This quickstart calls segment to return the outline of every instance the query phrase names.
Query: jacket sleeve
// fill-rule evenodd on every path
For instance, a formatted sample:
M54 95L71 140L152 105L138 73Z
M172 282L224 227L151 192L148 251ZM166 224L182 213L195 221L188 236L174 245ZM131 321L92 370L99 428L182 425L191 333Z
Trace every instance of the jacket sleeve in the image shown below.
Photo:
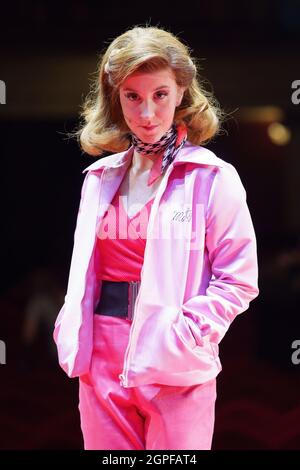
M64 299L64 302L59 311L57 317L55 321L53 333L52 335L53 339L59 349L59 334L61 322L64 314L67 298L70 281L70 272L69 273L69 277L67 289L67 292ZM88 173L87 173L83 181L81 189L81 195L79 205L76 222L73 239L74 243L73 244L73 250L71 262L70 267L70 271L71 271L72 262L74 251L74 246L76 239L78 228L79 216L82 209L87 181Z
M207 205L206 216L206 235L205 247L207 251L211 267L211 278L205 294L193 296L181 305L184 315L194 321L200 329L202 339L205 335L209 341L218 344L224 336L231 323L237 315L248 309L250 301L254 299L259 294L256 238L246 199L246 193L236 169L228 162L225 167L216 169L214 173Z

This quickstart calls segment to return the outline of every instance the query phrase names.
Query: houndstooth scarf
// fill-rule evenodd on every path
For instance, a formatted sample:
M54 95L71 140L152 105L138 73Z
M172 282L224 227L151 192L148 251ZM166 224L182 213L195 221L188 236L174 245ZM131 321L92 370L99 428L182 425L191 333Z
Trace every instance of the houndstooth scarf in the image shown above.
M157 168L158 164L154 164L150 174L148 185L152 184L160 174L162 174L168 165L172 162L179 151L183 146L187 139L187 127L183 124L177 125L173 124L169 130L156 142L151 144L142 142L135 134L131 133L131 139L133 147L139 154L147 157L155 161L158 159L161 160L160 169Z

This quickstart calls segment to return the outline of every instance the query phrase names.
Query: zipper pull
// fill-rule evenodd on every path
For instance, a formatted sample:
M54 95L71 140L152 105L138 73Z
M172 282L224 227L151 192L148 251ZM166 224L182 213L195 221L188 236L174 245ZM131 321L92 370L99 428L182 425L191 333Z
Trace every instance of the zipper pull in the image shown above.
M118 376L120 380L120 385L124 387L126 387L126 383L125 376L124 374L121 374Z

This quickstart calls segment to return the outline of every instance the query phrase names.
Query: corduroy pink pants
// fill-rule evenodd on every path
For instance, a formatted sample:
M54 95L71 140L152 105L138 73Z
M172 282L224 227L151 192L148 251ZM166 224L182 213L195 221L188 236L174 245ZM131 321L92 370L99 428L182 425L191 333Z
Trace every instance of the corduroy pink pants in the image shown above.
M94 343L92 359L89 373L79 377L79 410L85 450L206 450L211 448L215 417L216 379L195 386L173 386L158 384L150 384L129 388L122 387L118 376L122 371L125 351L128 343L131 321L117 317L101 315L94 315Z

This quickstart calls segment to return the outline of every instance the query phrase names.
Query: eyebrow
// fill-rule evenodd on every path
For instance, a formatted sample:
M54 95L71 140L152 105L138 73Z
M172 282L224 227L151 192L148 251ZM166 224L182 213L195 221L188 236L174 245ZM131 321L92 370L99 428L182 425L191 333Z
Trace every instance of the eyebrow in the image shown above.
M163 88L171 88L167 85L162 85L158 87L153 90L154 91L156 91ZM136 90L129 88L125 88L124 91L131 91L136 92Z

